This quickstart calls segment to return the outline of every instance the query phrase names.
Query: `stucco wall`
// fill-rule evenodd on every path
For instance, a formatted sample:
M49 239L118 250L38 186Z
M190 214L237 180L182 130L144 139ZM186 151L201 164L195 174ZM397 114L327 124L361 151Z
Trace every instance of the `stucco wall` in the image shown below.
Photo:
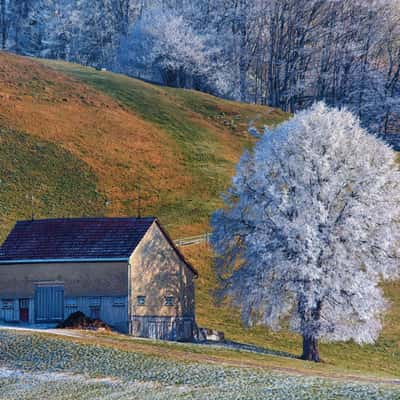
M131 315L142 316L183 316L194 317L194 274L181 259L176 253L155 222L148 231L132 255L130 260L131 268L130 276L131 286L130 294L131 298ZM174 296L174 306L169 306L165 305L165 296ZM138 296L146 296L145 305L138 305Z
M120 262L112 263L60 263L26 264L0 265L0 298L28 298L34 296L35 283L47 281L59 282L64 284L65 296L126 296L128 292L128 267L127 263Z
M90 297L84 296L82 297L66 297L64 304L64 318L67 318L71 314L77 311L82 311L85 315L96 318L99 318L119 331L126 333L128 333L128 329L127 296L116 297L108 296ZM98 315L93 314L93 308L98 308Z
M93 297L82 296L78 297L65 297L64 302L64 318L77 311L82 311L86 316L96 317L93 314L93 308L98 308L98 317L105 322L121 332L128 333L127 302L127 296L116 297L118 296L110 297L105 296ZM19 306L19 301L16 299L11 301L4 298L0 298L0 322L14 322L19 321L20 317ZM35 303L33 298L29 298L29 323L35 323Z

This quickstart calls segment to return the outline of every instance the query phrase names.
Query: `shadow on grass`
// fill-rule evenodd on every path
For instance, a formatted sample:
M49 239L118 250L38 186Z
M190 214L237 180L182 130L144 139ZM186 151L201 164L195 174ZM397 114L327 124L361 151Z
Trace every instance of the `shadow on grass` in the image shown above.
M260 354L270 355L289 358L295 359L299 359L299 356L288 352L275 350L267 348L254 345L237 342L231 341L217 342L209 341L199 343L199 344L214 347L223 348L231 350L237 350L255 353Z

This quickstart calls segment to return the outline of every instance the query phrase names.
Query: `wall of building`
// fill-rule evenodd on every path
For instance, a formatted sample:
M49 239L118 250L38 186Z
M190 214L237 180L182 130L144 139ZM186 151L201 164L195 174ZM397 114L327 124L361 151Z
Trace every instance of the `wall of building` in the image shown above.
M98 263L56 263L0 265L0 321L13 322L20 320L20 299L27 299L29 303L29 323L35 323L34 297L36 285L47 282L61 284L64 288L64 314L65 318L75 311L81 311L90 316L97 316L105 322L123 332L128 332L128 309L127 305L128 283L128 262L100 262Z
M0 302L0 321L8 322L12 322L19 321L19 303L18 299L1 299Z
M82 297L66 297L64 304L64 318L67 318L71 314L77 311L81 311L86 315L93 318L98 318L105 322L119 331L126 333L128 332L128 317L127 296L84 296Z
M65 296L127 296L128 290L128 267L127 263L121 262L100 262L98 263L52 263L30 264L0 264L0 298L27 298L34 297L35 285L42 282L58 282L64 285Z
M132 326L132 334L139 336L151 336L148 329L165 330L161 325L171 324L171 329L175 329L172 324L177 323L177 340L181 336L184 329L183 320L191 320L194 326L195 299L194 294L194 274L177 254L155 222L132 254L130 261L130 291ZM173 298L172 305L167 305L167 297ZM140 304L139 297L145 296L144 304Z
M119 331L126 333L128 332L127 296L80 296L78 297L65 297L64 302L64 318L77 311L81 311L87 316L95 318L99 318ZM20 320L20 309L19 299L10 299L2 298L0 301L0 322L16 322ZM35 323L34 298L28 298L29 308L29 323Z
M131 334L138 337L145 337L154 339L171 340L191 340L195 329L194 320L192 317L170 317L148 316L133 316L131 326Z

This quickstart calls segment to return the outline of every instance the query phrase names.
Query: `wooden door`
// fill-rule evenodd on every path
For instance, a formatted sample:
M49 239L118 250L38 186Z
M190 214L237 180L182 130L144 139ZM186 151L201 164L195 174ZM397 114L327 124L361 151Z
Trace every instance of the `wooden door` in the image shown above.
M19 320L22 322L29 322L29 299L19 299Z
M59 321L64 319L64 287L61 285L50 286L37 286L35 292L35 310L36 322L52 322Z
M148 337L152 339L167 340L173 340L174 338L174 333L172 327L172 325L170 321L157 320L155 321L149 321L148 326Z
M157 334L157 323L154 321L149 321L148 324L148 332L149 338L154 339L158 339Z

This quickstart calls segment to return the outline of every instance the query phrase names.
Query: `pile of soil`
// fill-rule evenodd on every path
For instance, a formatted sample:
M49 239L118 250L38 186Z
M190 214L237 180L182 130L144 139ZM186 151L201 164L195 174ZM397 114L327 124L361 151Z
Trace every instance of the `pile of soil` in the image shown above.
M102 330L111 331L111 327L102 321L98 319L94 319L86 316L82 311L78 311L73 313L66 319L58 324L56 328L69 329L75 329L98 330Z

